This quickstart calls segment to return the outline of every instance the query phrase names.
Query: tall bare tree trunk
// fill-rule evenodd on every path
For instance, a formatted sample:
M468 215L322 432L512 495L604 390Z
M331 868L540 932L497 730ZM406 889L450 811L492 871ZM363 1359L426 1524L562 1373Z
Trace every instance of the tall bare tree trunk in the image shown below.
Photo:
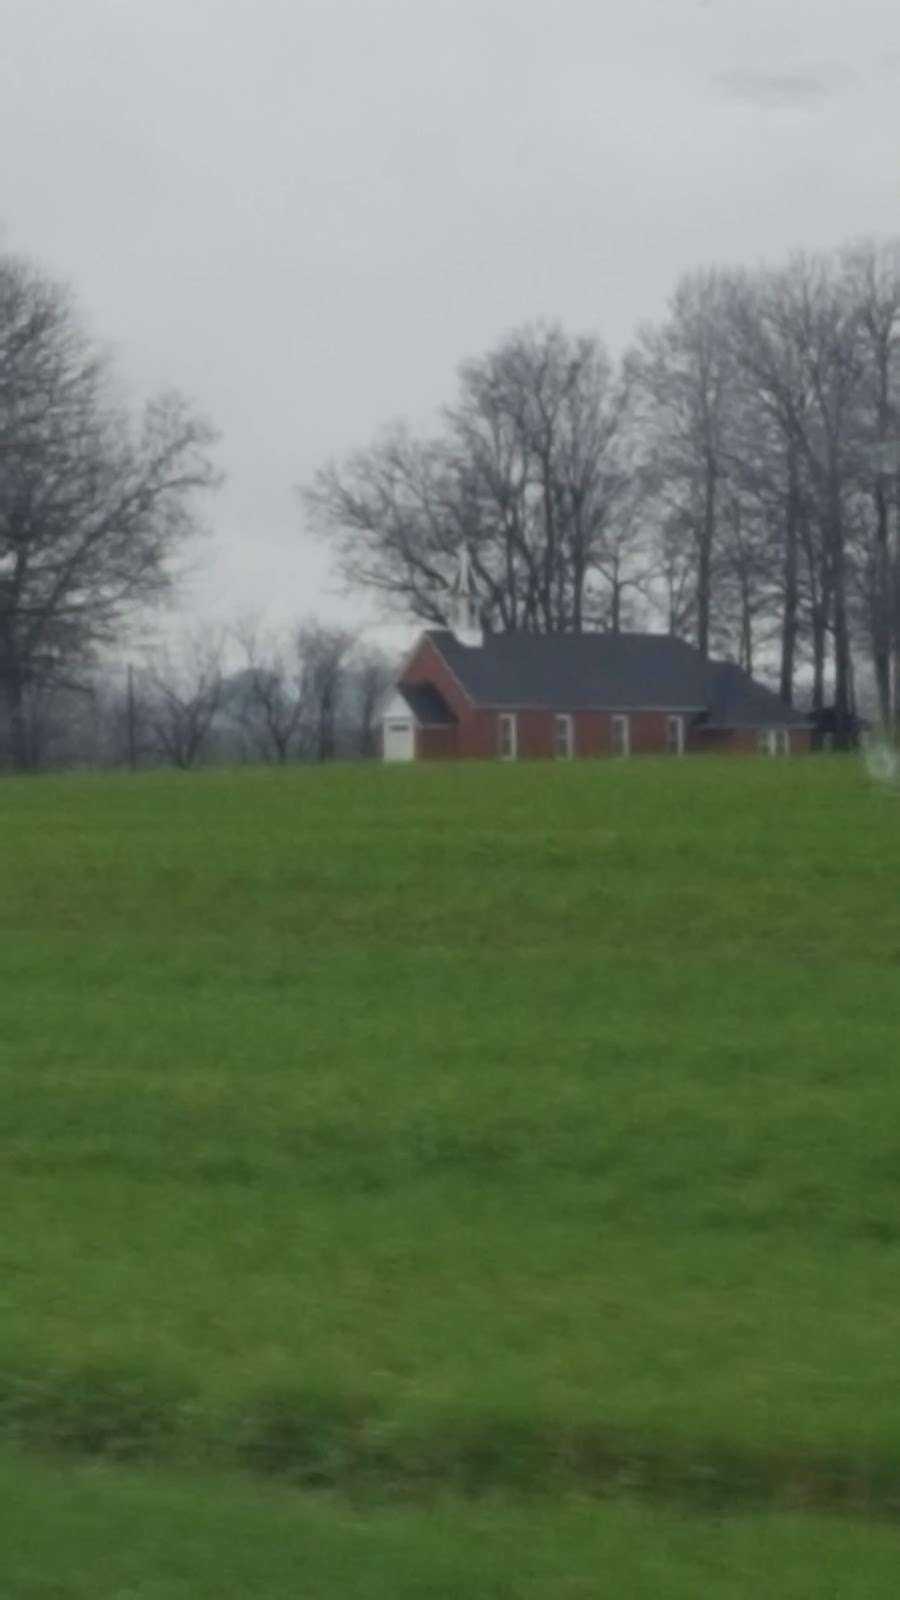
M788 498L786 512L783 580L784 586L781 640L780 696L788 706L793 704L798 627L799 585L798 577L800 498L796 452L791 443L788 456Z
M698 551L697 578L697 646L702 656L709 656L712 591L712 558L716 519L716 467L711 461L707 463L701 536Z
M816 585L812 592L810 621L813 664L812 707L815 712L823 711L825 704L825 678L827 661L830 601L827 591Z
M834 638L835 682L835 734L838 748L849 748L853 742L852 662L846 611L846 598L842 583L835 592Z
M751 597L746 573L742 573L741 582L740 658L740 664L746 672L752 676L754 664L753 653L753 638Z
M610 631L617 635L621 632L622 586L616 575L612 585L611 594Z
M890 544L890 517L888 497L883 483L879 482L875 491L876 522L874 536L874 545L872 613L872 657L882 723L887 727L891 716L891 647L894 589Z
M833 613L835 692L835 740L838 748L849 748L853 741L852 666L848 614L847 573L845 538L839 486L835 483L830 486L828 520L828 541L833 590Z
M579 633L583 630L583 611L585 576L585 564L580 548L572 557L571 563L572 569L572 600L571 631Z
M884 722L890 729L892 738L896 739L900 730L900 572L896 547L896 534L891 535L891 512L889 508L885 558L886 576L886 624L884 630ZM895 508L892 516L898 515Z

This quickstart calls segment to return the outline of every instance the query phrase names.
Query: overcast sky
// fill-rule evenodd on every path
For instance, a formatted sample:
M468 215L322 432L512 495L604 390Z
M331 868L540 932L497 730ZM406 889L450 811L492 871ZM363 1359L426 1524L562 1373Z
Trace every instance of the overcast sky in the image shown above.
M328 457L367 442L382 424L401 415L424 426L453 389L455 366L521 322L548 316L622 346L640 320L659 314L679 272L694 265L775 258L797 247L829 247L859 235L900 232L900 7L892 0L496 0L3 0L0 91L1 241L69 282L135 395L174 383L194 397L220 428L227 483L211 512L214 533L188 599L207 618L261 610L282 621L314 610L331 619L366 616L366 601L341 597L323 549L305 533L293 488Z

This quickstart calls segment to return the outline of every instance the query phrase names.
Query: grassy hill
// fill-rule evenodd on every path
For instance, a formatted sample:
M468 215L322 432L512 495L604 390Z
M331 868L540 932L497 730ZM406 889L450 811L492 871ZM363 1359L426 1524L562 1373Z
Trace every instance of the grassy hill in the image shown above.
M850 760L213 773L9 782L0 787L0 1207L0 1436L95 1451L244 1464L311 1484L414 1492L624 1484L659 1494L871 1506L900 1498L900 1387L892 1380L900 1325L900 803Z

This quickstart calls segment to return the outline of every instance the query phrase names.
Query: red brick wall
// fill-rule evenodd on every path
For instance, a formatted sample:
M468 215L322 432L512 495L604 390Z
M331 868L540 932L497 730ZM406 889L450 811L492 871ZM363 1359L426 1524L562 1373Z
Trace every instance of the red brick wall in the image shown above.
M497 711L472 710L460 723L458 753L464 757L486 760L496 757L498 741ZM554 755L553 713L540 711L517 712L518 760L552 759ZM579 758L599 758L612 756L610 712L581 712L574 714L575 756ZM632 755L664 755L666 751L666 712L647 712L630 713L630 749ZM756 731L752 730L716 735L691 734L686 726L685 753L756 753ZM810 736L805 732L791 732L792 754L802 754L810 749Z
M612 754L612 712L583 712L576 714L576 754L580 756L607 756ZM632 755L651 754L663 754L666 750L666 713L657 711L629 712L630 734L630 751Z
M425 760L454 759L459 755L458 731L456 727L427 727L416 730L416 758Z
M517 735L517 760L551 759L554 752L553 729L553 714L545 711L521 710L515 712ZM475 710L460 726L460 753L468 758L491 759L497 756L499 737L498 719L502 713L492 710Z
M521 709L517 715L517 749L519 760L555 758L554 712ZM612 754L611 731L612 714L605 712L575 712L574 717L574 755L583 758L607 757ZM460 755L488 760L497 754L499 712L478 710L470 713L460 725ZM665 753L665 713L639 712L630 716L631 753L635 755Z
M457 727L452 730L453 749L448 748L450 742L443 730L427 730L418 730L418 753L424 757L448 758L452 756L491 760L497 754L497 727L495 713L476 710L468 699L455 677L432 642L425 637L402 675L401 683L411 685L430 684L437 688L458 719Z

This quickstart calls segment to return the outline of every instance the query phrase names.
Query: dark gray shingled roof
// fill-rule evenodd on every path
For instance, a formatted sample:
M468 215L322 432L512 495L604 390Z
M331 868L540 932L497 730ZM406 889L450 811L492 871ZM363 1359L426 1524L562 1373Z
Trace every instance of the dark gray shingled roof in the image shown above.
M439 726L456 724L457 719L438 690L431 685L404 686L400 684L400 692L420 726Z
M711 726L754 726L764 723L800 724L807 720L783 705L780 699L730 663L707 662L692 645L663 634L487 634L480 648L465 646L448 630L433 630L429 636L471 700L481 706L575 711L589 709L617 710L668 709L695 713Z
M714 728L754 727L778 723L795 726L810 725L810 717L786 706L778 696L754 680L736 664L725 662L710 662L709 667L709 693L707 726Z
M591 708L609 709L665 706L700 710L707 705L706 665L693 647L666 635L610 634L487 634L480 649L461 645L450 631L435 631L429 635L471 699L481 705L577 710Z

